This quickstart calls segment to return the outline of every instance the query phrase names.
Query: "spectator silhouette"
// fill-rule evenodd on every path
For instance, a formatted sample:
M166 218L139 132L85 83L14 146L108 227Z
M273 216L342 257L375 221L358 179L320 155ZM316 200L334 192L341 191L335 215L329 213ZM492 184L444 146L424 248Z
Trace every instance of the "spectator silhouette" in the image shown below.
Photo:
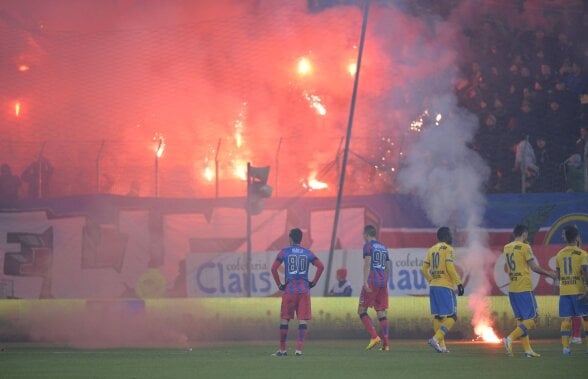
M45 197L49 194L50 182L53 172L53 166L48 159L41 155L38 159L30 163L20 177L28 186L28 198L38 198Z
M548 192L561 191L563 186L562 178L559 177L558 172L558 161L554 159L552 150L548 144L547 139L543 136L537 136L534 149L535 149L536 163L539 169L539 174L535 182L534 191L539 192Z
M539 168L537 164L535 153L533 147L529 141L528 137L523 139L516 145L515 154L515 160L514 171L525 177L525 190L529 190L533 185L536 178L539 173Z
M15 175L13 175L10 166L5 163L0 166L0 205L11 205L18 199L18 195L19 189L21 185L21 181L19 177Z

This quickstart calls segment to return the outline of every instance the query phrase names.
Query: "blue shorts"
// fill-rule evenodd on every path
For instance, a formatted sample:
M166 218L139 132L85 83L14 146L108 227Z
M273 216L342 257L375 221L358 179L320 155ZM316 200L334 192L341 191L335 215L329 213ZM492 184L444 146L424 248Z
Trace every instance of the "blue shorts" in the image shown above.
M581 301L577 299L582 295L560 295L559 302L559 317L585 316L588 316L588 299Z
M431 314L437 316L449 316L457 314L457 302L456 295L454 290L446 287L436 286L430 286L430 304Z
M523 320L534 319L538 317L538 309L534 294L531 290L527 292L509 292L509 298L511 306L515 316L515 318Z

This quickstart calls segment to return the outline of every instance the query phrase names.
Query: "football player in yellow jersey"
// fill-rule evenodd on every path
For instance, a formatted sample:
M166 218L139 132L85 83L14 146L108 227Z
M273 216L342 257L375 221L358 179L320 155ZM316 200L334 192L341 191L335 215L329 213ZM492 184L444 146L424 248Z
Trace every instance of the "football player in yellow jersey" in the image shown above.
M510 280L509 289L509 300L515 316L518 322L518 326L503 341L508 356L513 356L512 344L514 340L521 338L526 358L539 357L540 355L534 352L531 347L528 334L530 330L535 329L535 320L538 316L536 300L533 291L533 284L531 278L531 270L539 274L548 276L557 279L556 272L545 270L536 264L531 247L527 242L528 234L528 227L520 224L515 226L513 231L514 241L504 246L503 252L507 265Z
M569 225L563 228L563 236L568 245L559 251L556 257L556 269L560 287L559 310L559 317L562 319L560 328L564 355L571 355L570 343L571 327L571 316L583 316L584 330L588 330L588 293L588 253L578 247L579 243L579 231L575 226Z
M449 352L446 347L444 337L453 326L457 319L457 302L453 286L457 285L459 297L464 294L464 288L454 266L454 257L451 230L447 227L440 227L437 232L437 237L438 243L429 249L426 258L422 267L422 271L430 286L430 305L431 313L434 317L433 324L434 336L428 340L428 344L439 353L445 353Z

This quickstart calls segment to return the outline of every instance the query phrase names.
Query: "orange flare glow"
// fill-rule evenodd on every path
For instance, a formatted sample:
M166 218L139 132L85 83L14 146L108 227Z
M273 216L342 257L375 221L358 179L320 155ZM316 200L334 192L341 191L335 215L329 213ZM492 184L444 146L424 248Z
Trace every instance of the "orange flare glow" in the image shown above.
M15 113L16 117L19 117L20 115L21 106L20 102L16 102L14 108L15 109Z
M473 328L476 335L480 337L483 341L491 343L499 343L501 342L500 338L496 335L492 327L490 326L485 322L481 322Z
M306 187L310 190L319 190L328 188L328 184L324 182L322 182L316 179L316 175L317 175L316 171L311 173L308 179Z
M357 67L356 63L351 63L347 65L347 70L350 76L355 76L355 75L357 71Z
M25 72L29 70L31 68L28 65L22 64L18 66L18 71L23 72Z
M157 158L161 158L165 149L166 145L164 136L157 132L153 138L154 143L155 142L154 150Z
M243 139L242 134L238 131L237 131L234 136L235 140L235 143L238 148L240 148L243 144Z
M312 71L312 65L309 59L305 57L303 57L298 60L297 67L297 71L299 75L304 76L309 75Z
M214 177L214 170L210 167L206 167L204 171L204 177L208 182L212 182L212 181Z
M233 163L233 174L239 179L243 181L247 180L247 163L241 160L234 160Z
M309 93L305 91L304 90L303 95L305 98L309 103L310 107L314 109L320 116L325 116L327 112L326 108L325 107L322 103L322 101L320 97L316 95Z

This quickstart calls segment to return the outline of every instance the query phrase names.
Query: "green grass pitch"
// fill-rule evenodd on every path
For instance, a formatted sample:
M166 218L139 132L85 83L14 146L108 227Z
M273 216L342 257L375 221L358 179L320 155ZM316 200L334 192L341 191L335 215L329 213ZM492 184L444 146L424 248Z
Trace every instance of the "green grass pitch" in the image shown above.
M539 358L530 359L523 356L520 344L515 344L515 357L508 357L504 354L503 345L464 341L448 341L449 354L437 354L422 340L391 340L391 352L364 351L367 340L314 340L310 337L306 343L303 357L294 357L291 343L288 357L271 357L272 353L276 350L277 342L264 341L254 342L195 344L192 350L180 349L75 349L29 344L3 344L0 354L0 378L14 378L235 378L362 378L366 377L451 379L466 378L470 379L495 378L586 378L588 374L588 356L585 345L572 345L575 354L570 357L563 357L559 340L531 340L535 350L543 355Z

